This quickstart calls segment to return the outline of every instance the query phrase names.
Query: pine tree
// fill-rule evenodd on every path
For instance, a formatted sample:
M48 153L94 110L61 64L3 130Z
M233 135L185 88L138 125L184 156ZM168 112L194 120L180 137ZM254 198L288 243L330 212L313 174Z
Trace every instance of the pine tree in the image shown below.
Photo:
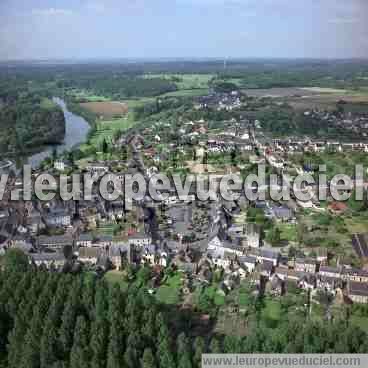
M184 353L184 354L178 357L178 368L192 368L192 365L189 353L187 352Z
M107 351L106 351L108 343L107 322L103 317L102 319L97 319L92 323L91 334L91 341L90 346L92 355L91 364L91 368L100 368L106 366L106 359Z
M120 332L118 326L114 324L112 324L110 330L110 336L108 345L107 360L107 368L119 368L123 366L123 354L124 350L122 342L120 336Z
M141 360L141 367L144 368L155 368L156 366L155 359L151 349L149 348L147 348L144 350L143 357Z
M170 344L169 344L168 340L164 339L159 342L159 345L157 353L157 358L159 362L159 367L162 368L175 368L175 362L173 354L170 348Z
M59 345L58 340L57 329L55 328L54 321L48 319L47 323L46 323L40 345L40 368L48 368L58 361L59 351Z
M203 338L203 337L198 336L194 341L194 356L193 361L195 366L200 367L201 367L202 355L205 351L205 342Z
M211 340L210 347L210 352L213 354L217 354L222 353L221 347L219 342L217 338L215 337L214 336Z
M83 316L78 316L76 324L74 334L74 339L73 344L70 355L70 368L89 368L89 360L90 356L89 345L89 337L88 339L89 334L87 322Z
M74 329L79 308L79 301L80 281L79 279L75 280L68 296L66 302L62 317L62 323L59 332L59 338L62 349L63 350L64 358L68 356L71 348L73 344L73 337Z

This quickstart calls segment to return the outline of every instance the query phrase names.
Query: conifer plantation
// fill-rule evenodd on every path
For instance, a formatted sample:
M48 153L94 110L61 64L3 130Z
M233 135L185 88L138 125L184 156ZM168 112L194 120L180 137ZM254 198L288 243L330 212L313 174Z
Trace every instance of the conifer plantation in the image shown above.
M300 319L294 320L285 315L285 321L275 329L268 328L259 317L251 330L247 331L246 337L218 336L210 333L206 336L195 336L191 314L182 315L181 310L170 311L158 304L154 297L150 295L145 287L130 286L127 292L122 292L118 285L110 285L93 273L83 273L76 275L52 272L28 266L27 259L20 257L7 257L0 272L0 347L2 367L17 368L60 368L64 367L77 368L91 367L96 368L142 367L183 368L200 367L201 354L207 352L245 353L250 352L296 352L317 353L322 352L355 353L367 351L367 335L361 330L351 326L346 320L334 321L327 323ZM175 322L170 318L175 313Z

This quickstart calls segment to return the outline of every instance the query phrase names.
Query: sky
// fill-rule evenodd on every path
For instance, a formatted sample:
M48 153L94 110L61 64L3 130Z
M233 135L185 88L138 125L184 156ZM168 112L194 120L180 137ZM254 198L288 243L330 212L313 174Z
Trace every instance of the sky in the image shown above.
M0 0L0 60L37 59L144 58L242 58L368 58L368 0Z

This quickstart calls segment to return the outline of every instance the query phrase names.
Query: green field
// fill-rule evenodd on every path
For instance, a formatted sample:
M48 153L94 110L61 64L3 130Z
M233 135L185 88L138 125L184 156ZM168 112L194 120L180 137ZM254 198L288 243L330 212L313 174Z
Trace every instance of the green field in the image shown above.
M69 91L68 93L74 97L77 100L89 102L97 102L110 101L110 99L104 96L102 96L96 95L86 90L72 89L74 90Z
M363 330L367 332L368 332L368 317L354 315L350 317L350 321L352 325L362 329Z
M100 121L97 124L97 129L95 133L89 141L89 144L99 149L104 139L108 142L111 141L116 131L124 131L132 127L135 122L133 117L130 112L126 118L121 118L112 120Z
M159 302L166 304L172 304L170 305L178 304L180 300L180 293L182 281L181 280L181 274L177 273L166 280L164 284L159 287L156 293L156 297Z
M169 92L162 95L159 97L191 97L208 95L209 91L209 89L207 88L201 88L199 89L189 89L185 90L185 89L172 92Z
M45 109L52 109L56 107L57 106L51 99L47 98L43 98L41 101L40 106Z
M114 270L112 271L108 271L104 276L104 278L108 283L113 284L118 284L123 291L126 291L128 288L129 284L124 279L124 272Z
M343 174L351 176L355 175L355 165L361 164L366 168L368 168L368 155L364 152L350 152L334 152L314 153L310 153L290 155L288 158L290 161L300 166L307 165L317 169L319 165L326 165L327 175L329 179L338 174Z
M289 242L293 242L297 241L297 229L296 225L292 224L278 224L277 226L281 232L281 235L280 233L281 240L285 240Z
M281 313L282 315L281 309L281 305L279 301L277 300L272 300L267 298L266 300L265 298L265 307L262 311L262 319L266 321L266 324L270 327L275 327L280 319L281 319Z
M203 89L208 88L209 81L215 76L212 74L145 74L143 78L159 78L169 80L173 80L177 86L179 90Z
M249 294L245 292L239 292L238 299L239 306L248 306L250 301Z

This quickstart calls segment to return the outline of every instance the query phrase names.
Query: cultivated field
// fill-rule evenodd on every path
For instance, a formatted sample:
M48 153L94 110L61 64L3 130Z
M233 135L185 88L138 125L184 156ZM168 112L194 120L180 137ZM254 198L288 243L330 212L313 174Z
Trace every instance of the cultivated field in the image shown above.
M243 92L249 96L254 97L260 98L265 97L279 98L283 97L302 96L312 96L318 94L317 92L316 92L301 88L292 88L286 87L288 88L280 88L258 89L242 89L242 93Z
M314 108L325 109L327 110L336 108L336 103L341 100L349 103L358 105L361 104L368 104L368 94L358 94L354 92L350 93L348 92L344 94L324 94L306 97L298 98L293 97L287 98L287 102L297 110L304 110ZM366 113L368 110L366 108Z
M106 101L104 102L91 102L81 103L80 105L84 108L94 113L100 117L104 119L110 119L114 117L125 115L128 113L128 106L126 103L115 101Z
M345 101L348 103L359 105L360 104L368 104L368 90L364 89L353 91L345 89L324 88L316 87L302 87L298 88L280 88L258 89L243 89L242 92L246 93L248 96L260 98L265 97L269 97L279 101L288 103L297 110L305 110L315 108L325 109L328 110L336 108L336 103L341 100Z

